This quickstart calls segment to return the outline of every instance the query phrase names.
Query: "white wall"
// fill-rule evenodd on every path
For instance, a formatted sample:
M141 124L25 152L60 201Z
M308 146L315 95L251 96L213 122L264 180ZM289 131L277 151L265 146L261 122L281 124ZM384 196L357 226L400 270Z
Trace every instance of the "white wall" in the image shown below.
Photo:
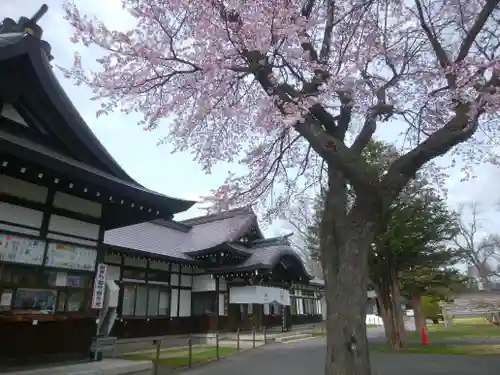
M0 224L0 229L9 232L39 236L43 217L43 212L11 204L0 202L0 220L13 224ZM45 203L48 195L48 188L30 183L1 174L0 175L0 193L38 203ZM15 224L28 226L34 229L21 228Z
M100 203L94 202L64 193L60 192L55 193L53 207L59 208L93 217L100 218L102 214L102 206Z
M178 296L178 289L171 289L171 293L170 310L170 317L177 317Z
M186 275L182 274L181 276L180 285L184 287L188 287L192 286L192 276L190 275Z
M210 274L203 274L201 275L193 275L192 286L193 292L199 292L216 291L216 285L215 278ZM227 283L225 279L219 278L219 291L227 291Z
M117 266L107 265L106 278L106 280L111 280L115 281L120 280L120 266Z
M320 301L321 307L321 313L323 320L326 320L327 318L327 311L326 302L326 298L323 296Z
M147 266L147 260L138 258L130 257L126 256L124 259L124 265L129 266L133 266L137 267L146 268Z
M0 202L0 220L6 222L12 223L12 225L4 224L0 224L0 229L5 231L33 235L40 235L40 228L42 224L43 216L43 212L7 203ZM17 226L16 224L32 227L33 229L22 228Z
M0 193L20 198L39 203L45 203L47 199L48 189L45 187L30 183L2 174L0 174Z
M192 287L192 291L195 292L216 291L215 282L215 278L214 278L209 274L205 274L203 275L199 275L193 276Z
M49 220L49 232L46 238L57 242L62 241L96 248L98 241L99 229L99 225L58 215L52 214ZM42 211L27 208L16 205L0 202L0 220L10 223L8 224L0 224L0 229L7 232L39 236L44 214ZM0 192L15 197L38 203L46 203L48 195L48 188L30 183L1 174L0 175ZM58 192L56 192L55 198L58 203L53 206L66 209L70 211L93 214L88 216L100 217L100 204ZM23 225L31 228L22 228L17 225Z
M97 240L99 233L99 226L95 224L82 221L70 218L57 215L51 215L49 223L49 231L51 231L82 237L89 239Z
M261 286L242 286L238 287L230 287L230 299L229 303L236 304L249 304L253 303L258 304L264 304L271 303L275 301L281 304L290 305L290 295L288 290L273 287Z
M149 263L151 269L161 270L165 271L169 271L170 267L169 263L164 262L160 262L150 261L150 265Z
M180 290L180 298L179 313L179 317L186 317L191 316L191 290Z
M114 254L106 253L104 257L104 263L109 263L121 265L121 255L117 254Z
M219 296L219 316L223 316L225 315L224 306L224 293L220 293Z
M55 240L64 241L93 247L97 245L99 230L99 226L94 224L57 215L51 215L49 222L49 233L47 238ZM43 218L43 212L14 205L0 202L0 220L12 223L12 225L8 225L4 224L0 225L0 229L9 232L36 235L40 234L39 229L41 226ZM48 189L49 188L26 182L0 173L0 193L38 203L46 203L48 195ZM54 199L54 207L60 208L98 218L101 216L102 206L98 203L86 200L64 193L56 192ZM18 228L16 224L32 227L34 229ZM84 239L74 237L83 237Z
M170 277L170 285L174 287L180 286L179 285L179 274L171 274Z

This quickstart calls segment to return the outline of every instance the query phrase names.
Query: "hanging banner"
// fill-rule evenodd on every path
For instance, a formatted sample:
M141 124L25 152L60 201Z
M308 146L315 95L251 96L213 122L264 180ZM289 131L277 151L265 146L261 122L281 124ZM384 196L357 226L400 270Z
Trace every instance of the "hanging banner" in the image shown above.
M107 265L102 263L98 265L94 284L93 295L91 308L96 309L103 309L104 299L105 285L106 279Z

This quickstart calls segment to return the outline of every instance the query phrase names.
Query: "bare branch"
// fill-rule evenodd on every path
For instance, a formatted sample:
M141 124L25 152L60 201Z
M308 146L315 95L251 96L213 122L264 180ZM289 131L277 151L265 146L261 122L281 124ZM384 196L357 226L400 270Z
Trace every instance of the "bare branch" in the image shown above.
M469 31L466 37L462 42L459 51L458 55L455 61L458 62L463 60L468 54L472 46L475 42L478 35L484 27L489 18L493 13L496 7L500 4L500 0L488 0L477 16L475 21L472 27Z

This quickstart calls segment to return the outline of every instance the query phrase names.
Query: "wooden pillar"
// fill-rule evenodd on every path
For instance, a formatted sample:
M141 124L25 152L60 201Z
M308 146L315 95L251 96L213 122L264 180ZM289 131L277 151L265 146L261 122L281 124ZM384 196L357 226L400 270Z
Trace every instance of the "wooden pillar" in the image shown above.
M177 318L179 318L180 312L180 306L181 292L182 274L182 264L179 264L178 284L177 295L177 309L176 314Z
M220 279L218 275L216 275L215 278L215 283L216 299L215 304L216 302L216 309L215 328L216 332L218 332L220 328L219 324L220 318L220 305L219 301L220 297Z

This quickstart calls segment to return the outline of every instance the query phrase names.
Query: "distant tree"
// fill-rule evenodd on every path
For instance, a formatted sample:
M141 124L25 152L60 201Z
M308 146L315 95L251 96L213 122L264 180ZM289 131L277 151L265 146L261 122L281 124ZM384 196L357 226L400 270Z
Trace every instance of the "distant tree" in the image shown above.
M448 249L444 248L435 252L438 254L432 254L426 259L426 254L421 254L419 261L420 265L411 267L401 272L398 277L400 282L402 293L404 296L411 300L415 318L416 329L420 332L421 328L426 327L426 318L436 319L427 314L424 307L424 299L439 301L447 300L451 293L464 291L467 287L468 278L463 275L457 270L449 267L459 260L459 255L455 249Z
M477 275L483 289L488 290L491 288L491 276L500 276L500 235L496 234L492 234L486 237L481 237L481 222L479 205L474 202L466 204L462 204L459 209L459 225L457 234L454 239L455 244L462 253L464 259L467 264L473 266L477 273Z
M438 282L430 279L431 275L426 275L426 271L433 270L447 266L454 256L453 252L443 246L443 242L452 238L456 231L456 223L454 215L448 211L444 200L422 180L416 180L405 189L398 200L393 204L389 213L387 229L375 238L370 263L371 279L376 289L386 332L389 343L394 350L401 350L406 344L407 338L401 309L402 301L401 281L403 277L410 298L414 299L418 308L423 291L432 288L433 284ZM419 328L425 323L418 309L416 322ZM432 275L439 278L447 274L443 271L441 275Z
M323 203L324 198L321 193L315 198L312 215L311 214L312 218L308 227L305 234L305 242L309 253L311 258L318 260L320 259L320 239L319 235Z
M438 297L432 296L422 296L421 301L420 309L423 316L427 319L431 319L435 325L439 323L439 319L442 313L442 310L439 304L440 300Z

